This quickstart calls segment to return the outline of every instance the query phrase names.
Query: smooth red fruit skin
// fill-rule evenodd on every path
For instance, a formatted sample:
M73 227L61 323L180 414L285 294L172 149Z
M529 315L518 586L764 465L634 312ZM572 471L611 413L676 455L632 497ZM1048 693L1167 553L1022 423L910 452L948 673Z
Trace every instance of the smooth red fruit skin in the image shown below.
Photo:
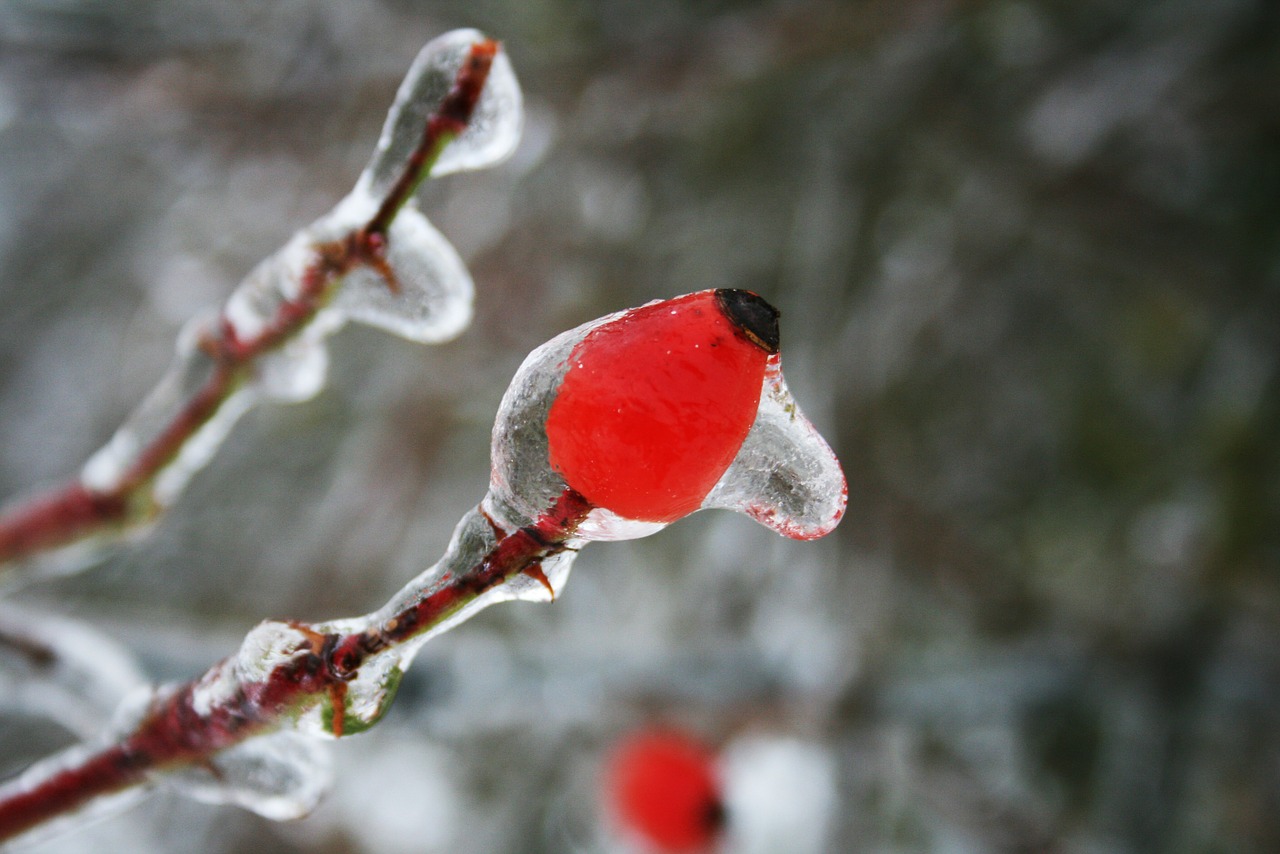
M606 787L611 809L620 823L655 849L666 854L685 854L707 850L719 835L724 817L715 757L706 747L678 732L658 730L637 735L620 745L611 758L607 772Z
M696 510L735 457L752 424L758 408L768 353L747 339L723 313L712 290L638 308L591 331L572 351L569 367L546 423L551 465L590 502L629 519L669 523Z

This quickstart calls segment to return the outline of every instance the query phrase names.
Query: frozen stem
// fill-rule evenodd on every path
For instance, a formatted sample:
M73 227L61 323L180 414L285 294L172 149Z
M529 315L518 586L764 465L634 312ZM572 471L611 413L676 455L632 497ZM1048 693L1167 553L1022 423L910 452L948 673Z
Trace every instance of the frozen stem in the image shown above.
M571 560L577 550L576 529L592 508L581 496L569 489L533 524L507 532L479 506L462 519L446 557L400 592L384 608L365 617L319 624L265 622L247 636L239 654L214 666L201 678L157 694L132 726L109 744L95 748L80 747L42 762L0 788L0 842L108 797L150 783L156 774L193 766L213 768L218 753L275 731L295 729L338 737L367 728L379 719L391 701L401 673L427 638L493 603L549 584L542 568L544 562ZM527 591L507 589L523 575Z
M157 489L157 480L187 454L195 461L185 468L197 468L212 451L194 449L202 430L219 439L242 409L243 404L228 404L261 373L263 360L306 335L318 340L326 330L313 329L346 277L360 270L370 270L390 292L398 293L404 285L389 259L395 248L397 221L416 188L430 172L447 145L465 132L475 113L500 47L494 40L475 38L448 90L428 116L416 145L368 218L336 237L306 246L306 262L291 292L245 335L228 304L215 321L197 326L189 359L204 359L196 384L181 388L183 395L160 426L152 425L144 446L129 453L129 463L100 486L78 477L60 488L0 512L0 584L16 580L28 560L87 541L103 539L149 522L161 513L177 488ZM431 264L459 266L448 248L415 210L407 232L416 240L425 232L430 251L445 255L444 260L411 258L414 273Z
M577 552L588 541L644 537L703 507L729 506L794 539L813 539L832 530L844 510L846 486L838 461L789 396L776 353L776 311L754 293L721 290L698 292L607 316L562 334L530 353L505 394L493 430L489 491L457 526L445 556L370 615L321 623L265 621L247 634L238 652L190 683L147 695L145 705L124 703L123 723L102 744L81 746L35 766L0 790L0 842L54 819L140 790L158 775L197 798L242 804L274 819L303 815L320 795L320 764L306 736L337 738L370 728L386 713L405 671L425 641L491 604L508 599L551 600L563 586ZM591 408L603 399L616 419ZM669 475L654 481L650 469L665 469ZM625 393L625 400L608 401L610 393Z

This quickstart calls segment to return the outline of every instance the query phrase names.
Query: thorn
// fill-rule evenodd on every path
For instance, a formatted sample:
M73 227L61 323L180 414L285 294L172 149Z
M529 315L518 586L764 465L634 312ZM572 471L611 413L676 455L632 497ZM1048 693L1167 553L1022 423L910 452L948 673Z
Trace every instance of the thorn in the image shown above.
M310 652L318 655L322 653L327 645L331 644L336 639L337 635L330 635L317 631L307 623L299 620L286 620L285 625L297 631L305 637L310 646Z
M550 595L552 601L556 600L556 591L543 571L540 563L534 563L523 569L523 574L534 579L543 585Z
M501 526L497 522L483 507L479 507L479 512L489 525L492 532L495 538L495 543L500 543L508 536L508 532Z
M394 272L385 258L376 258L369 261L370 265L381 277L392 294L399 295L402 291Z
M395 273L391 267L387 258L387 237L382 231L372 231L366 229L358 233L356 255L378 274L383 280L392 294L401 294L401 288Z
M216 321L216 330L207 326L199 331L196 341L196 347L216 362L232 361L240 357L241 343L234 326L228 317L224 314L218 317Z
M345 726L347 686L345 682L340 682L330 686L329 695L331 710L331 733L336 738L343 738Z

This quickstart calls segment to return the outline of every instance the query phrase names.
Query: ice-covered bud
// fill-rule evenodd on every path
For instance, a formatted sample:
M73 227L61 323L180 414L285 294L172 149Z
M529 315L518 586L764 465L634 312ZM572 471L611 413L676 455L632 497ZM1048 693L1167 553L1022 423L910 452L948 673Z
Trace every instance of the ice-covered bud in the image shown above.
M470 61L473 47L488 44L486 37L474 29L460 29L443 34L423 47L401 85L383 128L376 150L357 187L357 191L376 198L383 197L404 172L407 163L422 140L428 121L453 87L465 62ZM487 80L466 126L443 148L430 171L432 176L492 166L511 155L520 139L523 123L522 93L507 56L499 47L493 57Z
M418 343L438 343L453 338L467 327L471 321L474 286L469 272L454 248L411 202L399 211L388 230L385 255L386 270L358 267L347 276L333 303L333 309L353 321L384 330ZM358 198L354 195L346 204L356 205Z
M489 504L505 522L526 525L569 488L580 494L595 508L577 532L585 539L625 539L646 535L705 506L738 509L785 535L805 539L823 535L836 525L845 505L845 481L834 455L791 399L779 367L777 311L758 295L747 291L722 289L695 293L615 314L565 333L535 351L522 366L505 396L493 434L493 476Z

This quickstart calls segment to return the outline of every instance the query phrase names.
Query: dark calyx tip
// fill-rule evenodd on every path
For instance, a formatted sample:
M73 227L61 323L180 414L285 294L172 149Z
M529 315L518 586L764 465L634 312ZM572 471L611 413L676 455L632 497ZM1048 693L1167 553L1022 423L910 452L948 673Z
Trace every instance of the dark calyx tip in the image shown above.
M719 306L727 318L752 342L770 354L776 354L779 349L779 327L778 323L779 311L760 296L750 291L738 289L718 289L715 293Z
M705 828L714 833L719 833L728 825L728 811L725 803L716 797L704 806L702 818Z

